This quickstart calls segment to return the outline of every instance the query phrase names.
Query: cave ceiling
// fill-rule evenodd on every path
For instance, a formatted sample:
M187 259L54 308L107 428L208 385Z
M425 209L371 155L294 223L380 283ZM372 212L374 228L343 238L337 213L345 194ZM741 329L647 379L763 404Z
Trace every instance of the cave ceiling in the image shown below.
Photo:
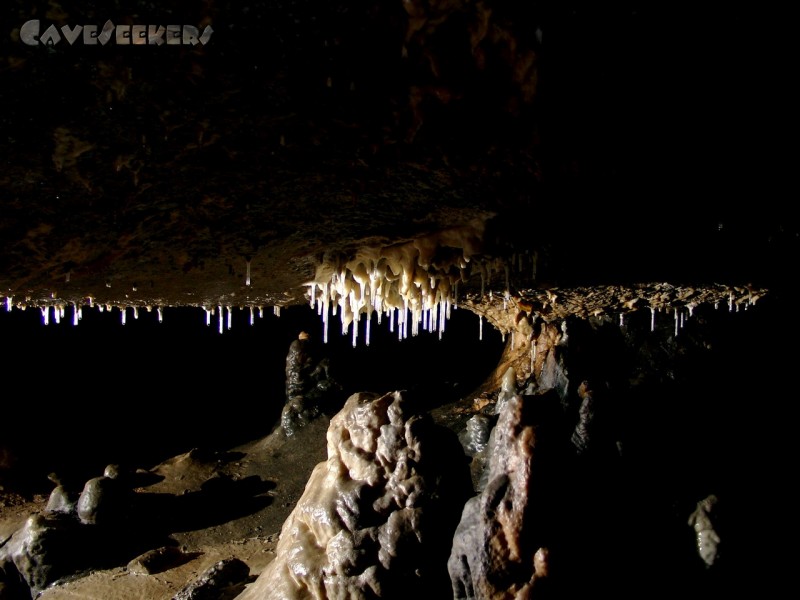
M544 306L552 296L572 297L586 286L624 286L604 300L554 310L589 314L607 307L656 305L648 294L726 302L733 291L747 304L792 267L785 251L796 239L796 229L776 198L779 152L767 141L780 100L774 77L781 54L777 38L762 30L745 46L741 35L751 16L733 8L723 11L617 3L465 1L206 2L176 3L8 0L3 3L0 49L0 241L0 294L20 306L59 302L146 306L287 305L302 302L321 265L349 261L365 249L397 248L421 239L438 240L440 248L469 249L471 265L495 265L495 291L514 292L524 307ZM40 39L48 27L114 26L187 24L208 35L205 43L124 45L113 38L106 44L23 42L19 30L32 19L40 22ZM466 291L481 287L480 266L462 276ZM546 294L553 287L572 291Z

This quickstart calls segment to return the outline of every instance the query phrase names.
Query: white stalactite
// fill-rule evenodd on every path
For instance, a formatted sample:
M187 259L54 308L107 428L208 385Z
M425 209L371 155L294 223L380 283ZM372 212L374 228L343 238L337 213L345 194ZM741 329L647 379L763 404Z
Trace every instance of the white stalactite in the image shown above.
M655 309L652 307L650 307L651 316L650 327L652 333L655 329Z
M6 308L7 312L11 311L13 307L12 300L12 296L7 296L6 299Z
M223 313L223 309L222 305L218 305L218 330L219 334L222 334L224 329L223 326L223 319L224 321Z
M246 264L246 286L250 286L251 284L251 261L247 259Z
M227 329L230 330L232 326L232 309L230 305L228 305L227 308Z
M158 306L157 309L158 322L161 324L162 322L163 324L163 311L161 306Z
M536 355L536 346L535 341L531 341L530 364L530 371L531 375L533 375L534 371Z
M126 324L126 307L122 306L124 307L120 307L121 313L121 322L123 326Z
M49 325L49 306L45 306L40 309L42 314L43 322L44 325Z

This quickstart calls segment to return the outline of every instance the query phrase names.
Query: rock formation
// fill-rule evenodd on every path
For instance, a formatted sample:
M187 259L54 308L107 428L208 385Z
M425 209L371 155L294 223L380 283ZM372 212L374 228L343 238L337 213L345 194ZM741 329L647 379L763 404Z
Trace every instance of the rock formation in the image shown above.
M454 435L435 425L428 417L414 414L401 392L383 395L360 393L350 397L341 411L332 419L327 435L329 458L314 469L301 499L283 526L276 558L239 598L243 600L364 597L407 598L419 593L440 597L448 589L445 565L458 515L471 484L462 451Z
M552 392L533 396L513 396L504 402L497 424L491 435L487 483L481 494L466 502L454 539L448 567L452 582L453 597L459 600L476 600L523 599L531 597L533 588L542 586L549 569L549 554L546 529L540 525L552 516L544 507L543 499L553 492L540 464L547 461L548 445L553 442L547 439L546 428L552 426L552 408L558 405L558 397Z
M697 552L707 567L712 567L717 560L718 550L721 540L716 530L712 517L715 508L718 502L717 496L712 494L697 503L695 511L689 517L688 524L692 527L696 534Z

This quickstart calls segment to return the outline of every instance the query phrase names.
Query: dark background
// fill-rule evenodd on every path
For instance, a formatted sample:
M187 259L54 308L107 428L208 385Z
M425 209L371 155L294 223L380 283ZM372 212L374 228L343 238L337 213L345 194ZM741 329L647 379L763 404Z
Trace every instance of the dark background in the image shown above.
M73 328L70 314L59 324L42 325L39 310L0 312L0 324L7 353L3 372L16 375L4 385L2 412L3 445L11 448L18 461L16 473L24 484L47 490L51 485L44 476L52 470L81 479L99 474L111 461L142 469L195 447L222 450L268 434L276 424L285 400L285 362L290 342L302 331L310 333L318 358L329 357L334 377L343 388L324 409L334 412L350 394L358 391L387 392L399 389L421 392L430 408L467 396L494 368L503 346L499 333L484 322L483 341L479 341L478 316L463 309L454 311L440 342L437 333L420 332L419 337L398 341L385 319L379 327L373 314L370 347L365 346L365 323L362 319L357 347L353 348L351 335L342 336L338 319L332 318L328 344L322 344L322 320L307 305L284 309L277 318L270 307L249 326L249 311L234 310L232 328L219 335L215 316L207 328L202 308L165 308L163 323L158 324L156 313L141 312L135 321L129 308L125 327L121 324L119 310L108 313L84 307L82 321Z

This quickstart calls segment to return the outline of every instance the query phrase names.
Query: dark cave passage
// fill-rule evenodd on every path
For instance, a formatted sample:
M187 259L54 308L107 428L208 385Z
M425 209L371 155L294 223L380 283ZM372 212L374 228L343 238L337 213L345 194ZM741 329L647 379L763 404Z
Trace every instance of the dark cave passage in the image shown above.
M464 309L454 310L440 341L436 331L399 341L385 318L380 326L373 314L370 347L364 343L365 321L361 320L358 344L353 349L351 336L341 336L338 318L331 318L328 344L322 344L322 319L307 306L285 308L277 318L269 307L250 327L248 310L234 310L232 328L219 335L216 320L206 327L204 312L198 308L166 308L162 325L154 312L141 311L137 320L129 309L123 327L118 309L110 313L84 308L82 321L73 328L70 314L59 324L42 325L40 310L0 310L0 328L4 333L6 373L23 373L33 365L38 376L21 383L19 396L6 389L2 410L4 426L0 446L11 449L13 469L0 470L0 477L24 488L49 491L51 484L45 477L51 470L82 479L100 474L105 465L114 462L145 469L167 458L196 447L223 449L266 435L278 421L285 399L285 361L289 346L301 330L310 334L319 358L329 357L333 375L342 388L337 406L326 406L326 412L335 412L352 392L405 390L421 392L435 406L462 398L475 389L496 365L504 346L499 333L484 323L482 342L479 338L478 316Z

